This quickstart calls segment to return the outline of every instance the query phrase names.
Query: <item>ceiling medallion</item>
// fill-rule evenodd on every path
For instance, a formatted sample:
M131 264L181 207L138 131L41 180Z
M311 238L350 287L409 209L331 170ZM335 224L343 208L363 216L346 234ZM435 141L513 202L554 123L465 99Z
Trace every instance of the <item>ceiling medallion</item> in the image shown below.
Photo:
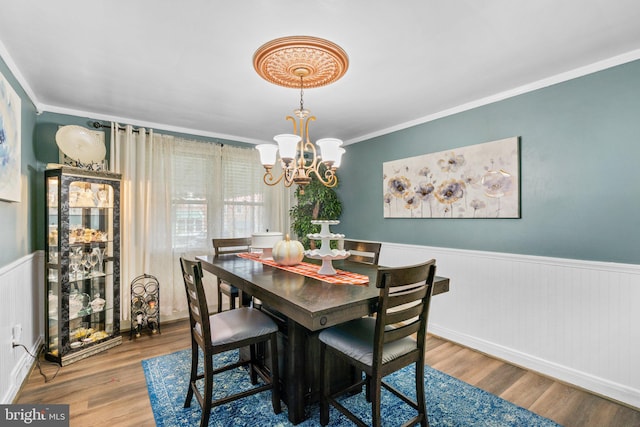
M282 181L287 188L296 183L304 195L304 186L310 183L313 175L326 187L335 187L338 182L336 171L340 165L345 149L341 147L343 141L336 138L323 138L317 141L318 149L309 136L309 123L317 118L304 108L303 93L305 88L315 88L333 83L344 75L348 67L348 57L344 50L330 41L308 36L294 36L276 39L261 46L255 53L253 59L255 69L260 76L271 83L281 86L300 89L300 108L293 111L295 116L286 116L293 124L293 133L276 135L274 139L278 144L260 144L256 146L260 154L260 160L265 169L263 180L265 184L273 186ZM282 171L274 173L273 167L279 163Z
M328 85L340 79L346 72L348 68L348 56L342 48L334 43L324 39L308 36L290 36L273 40L262 45L254 54L253 61L256 72L267 81L280 86L300 89L301 77L303 77L303 88L313 88Z

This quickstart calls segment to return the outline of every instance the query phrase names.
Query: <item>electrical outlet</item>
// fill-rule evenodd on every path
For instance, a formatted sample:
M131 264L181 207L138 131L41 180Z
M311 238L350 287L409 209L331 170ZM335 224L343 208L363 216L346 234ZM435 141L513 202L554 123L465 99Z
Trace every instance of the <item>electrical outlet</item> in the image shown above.
M20 343L22 332L22 328L21 324L17 324L13 326L12 331L12 345L14 346Z

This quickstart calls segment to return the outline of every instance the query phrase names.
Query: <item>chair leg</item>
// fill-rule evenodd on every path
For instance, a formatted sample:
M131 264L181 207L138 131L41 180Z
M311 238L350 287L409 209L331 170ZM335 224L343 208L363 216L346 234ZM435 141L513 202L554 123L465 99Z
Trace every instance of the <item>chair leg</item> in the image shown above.
M272 394L272 404L275 415L281 413L280 390L279 372L278 353L277 336L277 332L271 335L269 346L270 345L271 364L270 368L271 370Z
M222 312L222 292L220 289L220 284L218 284L217 291L218 303L217 312L220 313Z
M252 344L249 346L250 352L250 356L249 367L251 383L254 385L257 384L256 361L257 363L256 348L256 344Z
M329 371L326 365L326 353L327 345L321 342L320 355L320 364L322 376L320 387L320 424L325 427L329 421L329 406L328 397L330 392L329 387Z
M200 423L200 427L204 427L208 426L212 403L213 387L213 360L212 356L204 357L204 389L203 400L202 415Z
M381 400L381 381L380 374L376 372L376 375L371 377L369 383L370 387L369 387L371 396L372 414L372 427L381 427L381 414L380 410Z
M192 384L194 384L197 379L198 355L199 357L198 346L192 341L192 345L191 368L190 377L188 385L188 389L184 405L185 409L186 408L190 407L193 396L193 388Z
M415 370L416 374L415 378L416 382L416 399L418 407L418 411L423 417L421 420L421 427L429 427L428 418L426 407L425 395L424 378L424 361L419 360L416 364L416 368Z

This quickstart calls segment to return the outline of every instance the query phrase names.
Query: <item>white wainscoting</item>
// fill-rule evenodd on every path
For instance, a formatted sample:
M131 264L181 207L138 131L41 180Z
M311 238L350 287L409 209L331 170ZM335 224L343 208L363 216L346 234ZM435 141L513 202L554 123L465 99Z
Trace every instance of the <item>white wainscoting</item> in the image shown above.
M8 404L12 402L30 371L34 361L22 347L12 347L12 328L16 325L21 325L22 331L19 342L27 347L32 354L36 354L42 342L43 326L42 322L43 304L42 286L43 282L43 251L37 251L18 260L0 269L0 404Z
M640 400L640 266L473 251L390 243L383 243L380 264L390 266L405 265L433 258L437 259L438 274L451 278L450 292L434 297L429 322L429 332L513 363L639 408ZM43 332L43 251L38 251L0 269L0 404L12 403L33 362L22 348L11 349L11 328L16 324L22 324L22 341L34 354L41 344Z
M433 297L428 328L431 333L527 368L638 408L640 402L640 265L595 262L387 243L382 244L380 265L397 266L420 262L434 257L437 262L437 274L450 278L450 292Z

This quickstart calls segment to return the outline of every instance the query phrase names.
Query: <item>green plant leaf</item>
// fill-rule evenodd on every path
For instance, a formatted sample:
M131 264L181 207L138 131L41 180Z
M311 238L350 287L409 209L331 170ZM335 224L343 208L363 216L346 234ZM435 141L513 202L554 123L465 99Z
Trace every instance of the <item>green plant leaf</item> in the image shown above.
M320 225L311 224L311 220L336 220L340 218L342 211L342 204L333 188L329 188L325 186L313 174L311 182L304 187L304 194L302 194L300 186L296 189L295 194L298 204L290 209L290 213L292 220L292 230L305 248L310 248L314 247L306 235L313 233L318 233L320 230Z

